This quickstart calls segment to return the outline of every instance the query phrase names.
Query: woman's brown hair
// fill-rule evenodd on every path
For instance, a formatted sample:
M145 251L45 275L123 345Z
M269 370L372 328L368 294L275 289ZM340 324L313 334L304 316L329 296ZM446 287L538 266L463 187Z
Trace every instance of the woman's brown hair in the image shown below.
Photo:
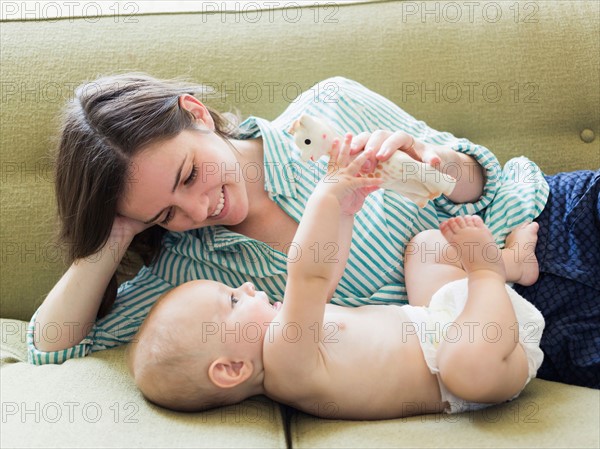
M117 211L118 200L124 192L133 156L143 147L155 141L174 137L185 129L196 129L193 115L179 106L179 97L185 94L206 95L206 87L179 79L161 80L143 73L129 73L120 75L108 76L83 84L76 89L74 97L64 109L55 162L55 189L60 225L58 239L67 249L67 264L98 252L107 243ZM135 236L128 250L146 265L150 265L158 255L166 229L155 225ZM237 137L239 117L229 113L222 114L207 106L215 124L215 133L225 140ZM117 274L115 272L104 294L97 316L101 318L110 311L117 294ZM125 257L119 269L133 259Z

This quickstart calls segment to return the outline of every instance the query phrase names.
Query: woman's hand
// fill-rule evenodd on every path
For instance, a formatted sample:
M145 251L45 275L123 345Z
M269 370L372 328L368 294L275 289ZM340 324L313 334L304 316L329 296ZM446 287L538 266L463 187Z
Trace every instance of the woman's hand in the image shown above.
M351 145L350 156L362 151L373 151L373 155L363 169L367 173L371 172L375 168L377 161L386 161L398 150L403 151L417 161L427 163L435 168L439 170L443 160L443 152L441 147L423 143L415 139L410 135L401 131L394 132L385 130L378 130L371 133L367 132L363 132L353 138Z
M140 221L117 214L113 222L111 233L109 239L111 240L120 242L125 241L131 242L135 236L153 225L151 224L146 224Z
M383 179L373 177L361 176L362 168L368 158L374 156L369 152L363 152L356 157L350 156L350 144L352 140L352 134L346 134L342 144L336 139L329 154L330 156L327 173L325 177L321 180L319 188L322 192L332 194L336 196L341 208L341 213L345 215L353 215L361 209L367 196L372 192L380 188Z

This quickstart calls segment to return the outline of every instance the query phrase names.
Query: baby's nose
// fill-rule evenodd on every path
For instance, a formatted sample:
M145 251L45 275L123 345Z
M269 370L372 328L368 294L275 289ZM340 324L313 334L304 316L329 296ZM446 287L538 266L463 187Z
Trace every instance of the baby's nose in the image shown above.
M254 296L254 295L256 291L254 284L250 282L247 282L242 285L242 289L248 294L252 296Z

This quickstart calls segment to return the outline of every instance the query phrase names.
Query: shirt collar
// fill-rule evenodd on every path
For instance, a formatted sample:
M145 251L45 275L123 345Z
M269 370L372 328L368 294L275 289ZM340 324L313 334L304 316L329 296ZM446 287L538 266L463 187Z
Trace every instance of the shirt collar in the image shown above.
M293 137L285 131L275 126L270 122L261 118L250 116L240 126L240 139L245 139L254 138L262 136L263 140L265 190L272 195L281 195L292 198L296 198L297 194L296 189L296 177L297 173L301 168L301 163L294 157L292 153L294 149Z

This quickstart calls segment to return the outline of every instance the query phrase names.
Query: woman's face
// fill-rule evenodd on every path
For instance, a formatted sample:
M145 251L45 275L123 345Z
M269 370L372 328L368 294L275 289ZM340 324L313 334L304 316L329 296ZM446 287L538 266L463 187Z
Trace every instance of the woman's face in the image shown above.
M167 140L155 142L144 148L133 158L128 183L118 209L120 214L130 218L148 223L157 224L171 231L183 231L211 225L236 225L243 221L248 213L248 198L245 181L235 152L226 142L211 130L201 125L202 131L185 130L175 137Z

